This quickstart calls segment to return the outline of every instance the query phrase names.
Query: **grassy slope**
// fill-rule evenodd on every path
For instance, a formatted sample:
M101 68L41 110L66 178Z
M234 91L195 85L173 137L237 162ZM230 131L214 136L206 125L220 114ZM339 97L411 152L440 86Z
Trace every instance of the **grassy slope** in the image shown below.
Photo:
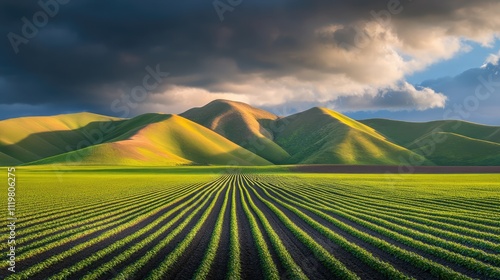
M426 155L427 158L439 165L464 166L472 165L477 166L496 166L500 165L500 144L483 140L476 139L457 134L445 132L429 133L426 137L420 139L420 143L434 143L431 139L440 139L440 141L435 144L421 145L412 144L409 148Z
M200 108L193 108L181 114L184 117L213 130L221 135L245 148L270 161L276 163L284 163L291 157L288 153L274 142L274 136L271 127L272 122L278 118L278 117L266 111L255 108L243 103L224 100L215 100Z
M0 153L0 166L5 165L5 166L16 165L23 163L12 157L1 152Z
M280 118L263 110L257 109L243 103L221 100L216 100L201 108L194 108L182 114L207 128L214 129L215 133L179 116L156 114L147 114L128 120L124 120L88 113L71 114L48 117L27 117L0 121L0 165L16 165L29 162L46 163L82 162L88 164L156 165L219 164L266 165L271 163L303 163L310 164L325 163L348 164L399 164L418 153L426 156L428 160L423 164L456 165L499 165L500 128L459 121L438 121L426 123L414 123L377 119L358 122L331 110L316 108L285 118ZM111 125L115 128L109 132L101 133L103 125ZM97 143L101 144L71 153L66 152ZM430 144L443 137L447 140L434 146ZM255 152L258 156L240 147L241 146Z
M500 127L488 126L472 123L460 121L436 121L424 123L417 123L387 120L383 119L371 119L362 121L362 122L381 132L394 142L426 156L430 160L439 165L500 165L499 149L500 145Z
M2 131L0 138L0 164L15 164L28 162L63 153L76 148L75 145L83 140L88 139L89 133L93 128L98 127L103 122L116 121L119 119L100 115L88 113L71 114L43 117L29 117L17 118L0 121L0 131Z
M277 135L276 142L287 150L292 156L290 163L319 164L325 163L344 164L400 164L402 159L407 160L411 156L416 156L413 152L387 141L384 137L371 128L336 112L322 108L313 108L307 111L279 120L277 125L282 131ZM426 160L424 164L432 164Z
M243 165L267 165L272 164L208 129L182 117L174 115L146 114L123 123L115 133L123 132L123 134L114 138L110 142L97 145L61 155L44 159L32 164L56 164L109 165L130 165L145 166L168 165L204 164L230 165L234 164Z
M360 122L373 128L397 143L404 146L409 146L416 140L422 137L426 137L427 133L438 132L446 132L453 133L476 139L499 143L500 143L500 127L488 126L467 122L447 120L445 121L436 121L421 123L398 121L383 119L369 119L360 121Z

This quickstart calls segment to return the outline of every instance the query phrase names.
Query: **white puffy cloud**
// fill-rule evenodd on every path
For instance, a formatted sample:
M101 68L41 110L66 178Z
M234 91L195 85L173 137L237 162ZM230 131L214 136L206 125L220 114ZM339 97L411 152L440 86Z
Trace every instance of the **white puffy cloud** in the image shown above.
M340 111L359 111L382 110L396 111L407 110L419 110L419 111L436 108L443 108L446 103L447 97L441 93L436 92L432 89L423 87L417 88L406 82L397 85L388 87L365 93L360 95L342 96L332 102L332 107Z
M135 113L157 112L180 113L193 107L199 107L215 99L227 99L249 103L256 106L268 108L281 114L286 114L301 111L313 106L325 106L343 112L381 110L399 111L404 110L423 110L435 108L443 108L447 100L446 96L429 88L423 87L416 88L407 82L401 82L394 85L382 88L366 88L357 93L343 94L332 93L326 88L321 88L313 83L303 83L292 78L268 81L256 79L251 86L247 85L237 90L252 92L252 94L237 94L225 92L210 92L201 88L174 86L162 93L153 95L144 103L140 104ZM281 106L287 103L286 107Z
M193 107L199 107L204 105L215 99L225 99L249 103L248 97L231 93L218 93L210 92L204 89L200 88L177 86L170 86L162 93L151 95L145 102L137 103L137 108L134 109L134 113L139 114L152 112L177 113L175 114L181 113Z
M500 61L500 51L499 49L498 53L493 53L488 56L484 63L483 67L487 65L487 64L498 65L499 65Z
M476 5L461 3L447 2L437 6L427 8L421 5L412 5L404 6L400 13L391 15L382 22L368 13L365 19L359 17L339 23L334 19L306 24L294 34L279 28L262 32L268 32L267 43L277 45L287 41L287 47L276 48L259 54L249 52L249 56L257 60L265 62L276 67L247 70L238 59L229 57L211 58L203 64L212 66L212 71L205 71L199 76L185 76L180 79L173 79L174 84L189 84L193 81L207 78L211 81L198 87L205 89L202 100L216 99L222 96L230 96L238 100L246 100L253 105L271 107L280 104L306 104L329 105L341 110L424 110L432 108L443 108L446 103L446 96L429 88L417 88L405 82L405 77L413 73L424 70L430 65L470 50L469 42L478 42L486 46L491 44L500 34L500 21L495 12L500 10L500 1L483 1ZM231 41L234 31L225 33L225 41ZM492 55L487 61L498 61L498 55ZM164 94L177 95L174 90Z

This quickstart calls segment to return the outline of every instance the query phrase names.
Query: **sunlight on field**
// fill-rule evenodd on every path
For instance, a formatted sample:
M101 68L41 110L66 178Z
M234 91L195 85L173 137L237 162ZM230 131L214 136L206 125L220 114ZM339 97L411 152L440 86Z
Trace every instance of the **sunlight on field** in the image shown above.
M321 279L334 277L344 279L410 279L441 279L500 278L500 175L405 175L390 179L383 175L289 173L283 168L253 168L233 169L222 167L147 168L47 168L33 167L18 169L17 199L18 217L17 279L107 279L125 276L137 279L160 279L177 276L199 279L213 278L278 279L283 277ZM0 238L0 250L7 250L5 235ZM1 262L3 274L8 263Z

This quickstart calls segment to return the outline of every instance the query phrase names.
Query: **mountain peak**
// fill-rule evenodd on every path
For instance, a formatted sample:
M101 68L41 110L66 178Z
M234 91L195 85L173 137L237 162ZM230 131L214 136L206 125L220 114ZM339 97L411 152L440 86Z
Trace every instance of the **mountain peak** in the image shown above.
M244 110L253 109L257 109L247 104L242 102L223 99L216 99L199 108L205 108L205 107L210 108L229 109Z
M211 116L214 117L228 114L237 114L253 118L264 119L275 119L278 117L264 110L253 107L250 105L242 102L223 99L216 99L203 106L190 109L180 115L189 119L192 118L197 118L201 117L206 118Z
M221 104L238 105L236 104L243 105L249 105L247 104L242 102L230 100L224 99L215 99L207 104L207 105L214 104Z
M276 117L275 115L269 112L252 106L246 103L238 101L234 101L223 99L216 99L207 104L200 108L206 108L213 111L217 111L221 114L223 111L230 112L237 112L244 115L250 114L253 115L258 115L258 118L270 118L275 119ZM194 108L197 109L199 108ZM182 115L185 113L181 114Z
M309 115L314 116L318 116L325 115L329 117L332 117L340 121L351 120L351 119L344 115L338 112L325 107L313 107L299 114Z
M217 99L200 108L193 108L181 114L181 116L204 126L214 131L245 148L255 149L255 146L262 148L255 152L264 158L273 162L284 162L289 156L283 149L273 142L274 136L270 124L278 118L276 115L261 109L255 108L245 103L221 99Z
M334 110L329 109L325 107L321 107L317 106L315 107L313 107L308 110L307 111L315 113L326 114L328 114Z

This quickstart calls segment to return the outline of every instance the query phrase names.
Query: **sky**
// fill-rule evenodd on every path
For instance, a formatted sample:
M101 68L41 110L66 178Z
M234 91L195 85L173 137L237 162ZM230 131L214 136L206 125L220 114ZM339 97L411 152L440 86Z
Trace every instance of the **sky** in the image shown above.
M281 115L287 115L316 106L328 107L357 119L372 118L387 118L414 121L457 119L500 126L500 77L499 73L500 47L500 2L496 0L467 1L463 0L354 0L350 1L328 0L216 0L162 1L156 0L88 1L54 0L28 1L5 0L0 2L0 78L0 119L34 115L50 115L86 111L121 117L131 117L148 112L180 113L192 107L199 107L215 99L227 99L245 102Z

